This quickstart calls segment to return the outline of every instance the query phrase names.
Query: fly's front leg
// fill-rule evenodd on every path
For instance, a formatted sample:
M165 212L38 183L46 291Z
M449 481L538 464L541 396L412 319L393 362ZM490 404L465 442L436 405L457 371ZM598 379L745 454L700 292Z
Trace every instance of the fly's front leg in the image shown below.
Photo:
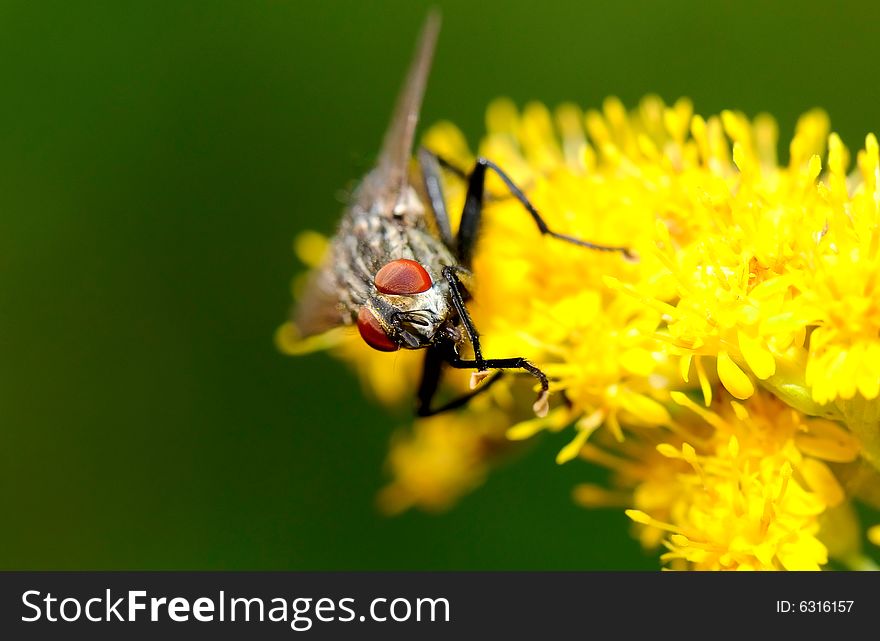
M468 186L466 198L457 237L457 254L462 265L470 266L481 219L485 188L485 180L488 169L494 171L504 183L510 192L521 204L531 216L540 233L576 245L595 250L620 252L629 258L633 256L627 247L601 245L554 231L549 228L541 215L521 190L503 170L490 160L481 157L477 159L475 167L467 178ZM449 164L438 157L438 161L443 167Z
M475 388L481 381L489 376L488 369L522 369L538 379L541 389L533 408L537 416L546 416L549 409L549 382L546 375L539 369L522 357L498 359L484 359L478 333L466 308L462 291L463 287L458 274L466 271L459 267L447 266L441 271L448 284L453 304L457 312L474 351L474 359L470 360L460 358L457 353L450 354L447 361L452 367L463 369L474 369L478 370L471 376L471 389Z
M522 369L538 379L541 387L537 398L533 405L533 410L537 416L542 417L546 416L549 410L549 380L544 372L530 363L523 357L496 359L484 359L479 363L475 360L462 359L457 357L448 361L451 366L460 369L467 369L483 367L501 370L506 369ZM490 379L491 383L498 379Z
M486 369L480 343L479 335L466 308L463 292L464 288L459 277L459 273L469 273L462 268L455 266L447 266L442 268L442 274L448 285L453 304L463 325L474 352L474 361L479 374L485 373ZM471 388L475 387L479 380L472 379Z

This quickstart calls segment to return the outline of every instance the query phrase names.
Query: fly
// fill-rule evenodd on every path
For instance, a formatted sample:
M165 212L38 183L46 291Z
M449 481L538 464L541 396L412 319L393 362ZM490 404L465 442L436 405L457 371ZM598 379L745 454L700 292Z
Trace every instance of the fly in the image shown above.
M522 357L488 358L483 354L478 333L466 307L471 281L471 260L480 224L487 171L496 173L544 235L590 249L628 253L626 248L600 245L552 231L528 199L504 171L487 158L478 158L471 172L464 172L424 148L418 149L419 178L410 177L410 162L416 126L440 25L438 13L428 16L376 164L354 191L331 244L324 264L315 270L293 314L293 322L302 338L315 335L340 325L355 325L364 341L375 350L390 352L400 349L426 349L426 358L417 397L417 413L422 417L458 407L499 379L504 370L521 370L535 377L541 387L532 409L541 417L548 412L549 383L546 374ZM470 393L438 407L431 407L444 364L461 369L473 369ZM457 235L452 233L440 179L441 167L451 170L467 181L467 193ZM474 358L463 358L462 349L470 343Z

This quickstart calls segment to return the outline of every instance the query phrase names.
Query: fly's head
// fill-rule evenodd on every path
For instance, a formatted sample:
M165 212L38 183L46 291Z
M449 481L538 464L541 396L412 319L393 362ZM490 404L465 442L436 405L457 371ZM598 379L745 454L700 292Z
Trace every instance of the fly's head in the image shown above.
M374 281L375 290L358 311L357 326L363 340L371 347L380 351L395 351L400 348L409 349L425 348L441 339L450 339L458 331L452 325L452 314L445 286L433 282L425 267L413 260L397 259L386 264L375 274Z

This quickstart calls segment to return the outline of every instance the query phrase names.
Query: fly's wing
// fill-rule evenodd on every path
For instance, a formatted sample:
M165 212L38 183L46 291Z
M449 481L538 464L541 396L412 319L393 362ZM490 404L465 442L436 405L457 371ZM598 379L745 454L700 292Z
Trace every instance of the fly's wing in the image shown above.
M366 210L379 203L378 210L390 214L399 201L408 184L409 168L416 128L440 26L440 14L433 10L428 16L420 34L414 57L411 63L402 89L398 97L390 124L386 131L376 167L365 178L358 195L359 204Z
M363 180L347 210L345 215L363 215L368 212L390 215L408 186L408 172L416 126L440 26L439 12L431 11L422 29L415 54L396 104L391 122L386 132L376 166ZM332 265L326 262L313 271L297 303L293 316L293 324L299 336L305 338L327 331L345 322L346 314L340 302L345 297L338 289L336 265ZM344 255L335 258L344 261Z
M345 316L340 308L340 295L338 291L335 275L329 264L325 261L322 265L316 268L309 274L295 305L292 319L299 339L303 339L323 333L344 323Z

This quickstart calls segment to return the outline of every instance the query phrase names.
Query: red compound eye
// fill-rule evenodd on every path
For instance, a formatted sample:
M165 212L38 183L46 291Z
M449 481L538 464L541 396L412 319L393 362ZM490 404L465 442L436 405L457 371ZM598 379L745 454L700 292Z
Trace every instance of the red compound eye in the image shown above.
M389 352L398 350L399 346L391 340L374 315L363 305L358 312L357 327L362 338L371 347L379 351Z
M377 273L374 280L375 285L379 291L386 294L401 295L410 295L424 292L432 286L431 279L424 267L416 261L407 259L396 259L383 266Z

